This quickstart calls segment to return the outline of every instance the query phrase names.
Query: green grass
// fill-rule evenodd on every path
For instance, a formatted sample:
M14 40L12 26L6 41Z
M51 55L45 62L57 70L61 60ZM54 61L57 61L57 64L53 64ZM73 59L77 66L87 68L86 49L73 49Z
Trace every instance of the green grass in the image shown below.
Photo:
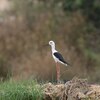
M43 96L42 95L42 89L40 85L35 81L31 81L29 80L27 81L19 81L21 82L8 81L3 83L3 81L0 85L0 100L41 100Z

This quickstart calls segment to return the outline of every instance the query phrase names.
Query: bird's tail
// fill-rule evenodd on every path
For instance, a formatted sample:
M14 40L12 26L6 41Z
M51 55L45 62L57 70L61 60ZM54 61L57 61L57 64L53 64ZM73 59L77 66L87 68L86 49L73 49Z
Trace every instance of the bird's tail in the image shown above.
M70 64L68 62L64 61L63 63L65 66L69 66Z
M61 61L59 62L66 66L67 66L71 65L65 61L61 62Z
M64 65L67 66L69 65L65 63Z
M63 65L68 66L71 64L64 62L66 63L62 63Z

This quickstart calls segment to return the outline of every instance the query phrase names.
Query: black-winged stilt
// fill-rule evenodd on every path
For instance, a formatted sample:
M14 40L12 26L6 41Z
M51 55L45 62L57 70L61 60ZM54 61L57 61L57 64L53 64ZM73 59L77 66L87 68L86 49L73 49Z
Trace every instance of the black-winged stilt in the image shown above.
M52 41L49 41L49 45L51 46L52 55L56 63L57 77L57 82L61 81L60 80L60 68L58 63L61 63L65 65L66 67L68 64L64 59L62 55L55 49L55 45L54 41L50 40Z

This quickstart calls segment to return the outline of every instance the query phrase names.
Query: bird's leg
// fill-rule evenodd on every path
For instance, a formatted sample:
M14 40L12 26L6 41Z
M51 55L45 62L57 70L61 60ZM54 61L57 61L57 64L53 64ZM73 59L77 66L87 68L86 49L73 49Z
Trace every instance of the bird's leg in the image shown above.
M57 61L56 65L57 77L57 83L61 82L60 81L60 67Z

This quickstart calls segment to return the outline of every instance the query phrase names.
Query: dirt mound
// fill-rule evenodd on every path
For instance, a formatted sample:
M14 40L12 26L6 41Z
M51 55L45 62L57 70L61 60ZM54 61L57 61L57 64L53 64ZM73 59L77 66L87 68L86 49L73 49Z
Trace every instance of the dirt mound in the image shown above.
M45 97L44 95L44 100L100 100L100 86L98 85L92 85L88 84L87 80L83 79L74 78L70 81L69 81L64 84L57 84L55 85L51 83L48 83L43 86L44 88L44 93Z

